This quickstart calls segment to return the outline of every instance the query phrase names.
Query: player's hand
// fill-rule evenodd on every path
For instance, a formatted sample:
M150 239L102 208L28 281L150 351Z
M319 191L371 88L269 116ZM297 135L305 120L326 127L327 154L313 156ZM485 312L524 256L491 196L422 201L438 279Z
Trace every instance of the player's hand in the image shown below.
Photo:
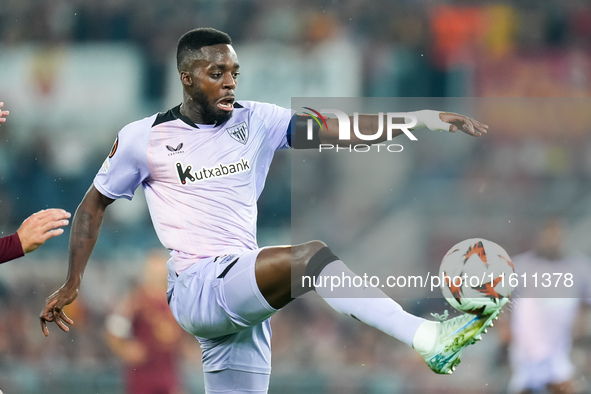
M9 114L9 111L4 110L0 110L0 123L2 123L6 122L6 118ZM0 102L0 109L3 107L4 103L2 102Z
M41 327L44 335L47 337L49 334L49 330L47 326L47 322L55 322L60 329L66 332L69 332L69 327L65 324L73 325L74 323L72 319L71 319L64 313L63 308L67 305L71 304L76 298L78 294L78 287L70 286L66 283L59 289L47 298L45 308L41 311L40 318Z
M472 118L462 115L454 113L446 112L442 112L439 116L442 121L450 124L449 131L451 132L455 132L459 130L469 135L478 137L488 133L489 126L478 121Z
M62 234L65 231L60 227L68 225L71 214L62 209L50 209L37 212L25 220L17 231L24 253L32 252L49 239Z

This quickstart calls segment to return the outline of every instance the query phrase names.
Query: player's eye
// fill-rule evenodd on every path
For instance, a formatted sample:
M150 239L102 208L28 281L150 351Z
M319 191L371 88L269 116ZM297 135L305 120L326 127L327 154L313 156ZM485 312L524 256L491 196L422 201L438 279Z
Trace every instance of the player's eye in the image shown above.
M233 78L235 79L241 74L239 72L235 72L234 74L233 72Z
M222 74L220 73L215 73L211 74L211 77L215 79L217 79L221 78Z

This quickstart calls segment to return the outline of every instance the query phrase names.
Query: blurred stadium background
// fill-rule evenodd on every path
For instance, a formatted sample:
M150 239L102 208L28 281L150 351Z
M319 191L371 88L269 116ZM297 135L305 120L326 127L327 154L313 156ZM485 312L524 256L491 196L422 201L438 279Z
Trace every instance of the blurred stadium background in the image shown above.
M570 246L591 254L591 132L591 5L586 1L445 1L292 1L248 0L219 1L7 0L0 5L0 98L12 115L0 129L0 232L4 235L14 232L26 217L40 209L59 206L73 213L123 124L175 105L182 99L174 65L175 42L182 33L198 26L213 26L231 34L242 66L237 98L269 101L289 108L292 97L464 97L450 108L466 108L492 126L487 138L421 134L421 143L406 147L402 155L379 156L379 169L369 177L366 168L316 156L309 159L310 183L292 195L290 169L301 168L303 152L278 153L260 202L259 237L260 246L292 242L290 198L318 198L315 211L293 214L313 228L308 236L322 238L347 261L378 260L372 269L399 275L412 265L435 271L444 252L458 240L475 236L493 239L514 255L530 248L538 221L548 213L563 213L569 221ZM139 190L133 202L117 201L108 212L79 297L68 312L77 324L68 336L52 327L52 336L43 338L37 318L46 297L63 282L67 268L67 233L20 260L0 266L0 302L5 315L0 321L0 386L5 393L123 393L120 363L105 345L104 318L136 278L148 250L159 245ZM451 377L434 376L408 348L359 323L337 316L315 298L293 303L274 317L272 392L293 393L504 393L509 375L504 338L494 329L479 346L468 350L458 371ZM588 392L591 387L585 379L591 372L589 332L585 330L575 348L578 385ZM194 356L184 361L187 392L203 392L197 342ZM402 299L403 305L414 313L442 312L442 300ZM344 198L359 189L367 192L367 200ZM314 171L325 173L334 183L322 184Z

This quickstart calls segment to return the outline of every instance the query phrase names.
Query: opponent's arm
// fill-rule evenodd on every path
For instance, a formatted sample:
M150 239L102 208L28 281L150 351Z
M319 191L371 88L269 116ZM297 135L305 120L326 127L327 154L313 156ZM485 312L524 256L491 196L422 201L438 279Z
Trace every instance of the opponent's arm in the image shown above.
M64 230L60 227L68 225L69 221L67 220L72 215L64 210L60 209L48 209L37 212L26 219L15 233L9 236L0 238L0 263L6 262L23 256L27 253L34 251L49 239L62 234Z
M2 123L6 122L6 118L9 114L9 111L4 110L0 110L0 123ZM3 102L0 102L0 108L2 108L4 104Z
M61 227L69 224L70 213L62 209L48 209L37 212L26 219L22 224L17 231L18 236L22 246L23 253L30 253L38 248L49 239L61 235L64 231Z
M105 328L106 341L109 348L127 364L134 365L145 363L147 359L147 350L145 345L133 337L132 327L134 317L139 311L140 305L137 301L136 293L132 291L118 304L115 311L107 317Z
M66 324L73 324L72 320L65 315L63 308L74 301L78 293L85 268L98 237L105 210L114 200L104 196L92 185L77 209L72 222L72 228L70 238L69 267L67 279L63 286L47 298L45 307L40 314L41 329L46 337L49 333L46 322L55 322L62 331L68 332L69 328Z

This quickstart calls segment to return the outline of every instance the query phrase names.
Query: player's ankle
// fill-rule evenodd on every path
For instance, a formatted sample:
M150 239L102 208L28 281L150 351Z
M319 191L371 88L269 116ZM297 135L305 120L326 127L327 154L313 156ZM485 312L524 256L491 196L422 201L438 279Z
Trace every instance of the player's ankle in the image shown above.
M431 321L424 321L418 328L413 339L412 347L418 352L422 354L429 352L432 350L436 343L437 337L437 328L439 323Z

